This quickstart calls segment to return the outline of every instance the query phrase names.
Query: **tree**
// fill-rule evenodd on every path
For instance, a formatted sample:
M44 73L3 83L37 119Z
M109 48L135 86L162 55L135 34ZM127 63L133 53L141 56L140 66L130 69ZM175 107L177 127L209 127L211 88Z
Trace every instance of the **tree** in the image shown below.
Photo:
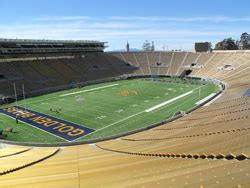
M215 46L215 50L224 50L223 47L223 41L218 42Z
M155 51L155 49L154 42L152 40L151 51Z
M249 34L245 32L243 33L242 34L240 40L241 43L243 47L243 49L247 49L248 48Z
M215 49L218 50L237 50L238 48L237 43L236 45L236 41L231 38L226 38L228 39L224 39L224 40L219 42L215 45Z
M210 51L212 51L212 43L210 42L208 43Z
M153 41L151 46L151 43L147 40L143 43L142 50L145 51L154 51L155 49L154 43Z
M143 44L142 48L144 52L145 51L150 51L151 49L151 45L147 39Z

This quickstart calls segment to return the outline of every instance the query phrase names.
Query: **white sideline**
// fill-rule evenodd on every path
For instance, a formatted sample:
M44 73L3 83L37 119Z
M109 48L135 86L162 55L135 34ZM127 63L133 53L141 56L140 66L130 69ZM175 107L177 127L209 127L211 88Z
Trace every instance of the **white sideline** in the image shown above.
M136 116L142 114L144 111L137 113L125 118L113 123L108 125L96 130L97 131L92 132L89 134L88 134L84 136L88 136L94 133L99 132L99 131L107 128L121 122ZM83 137L80 137L74 140L75 141L79 139Z
M113 85L109 85L95 88L84 90L70 93L61 95L59 96L61 97L73 95L86 92L92 91L105 88L113 87L118 85L120 84L111 84Z
M208 106L214 102L222 96L222 94L219 95L209 102L204 105L204 106Z
M168 104L177 100L190 94L194 92L193 91L189 91L189 92L183 94L177 97L173 98L170 100L164 102L149 109L145 110L145 112L150 112L159 108L166 105L167 104Z
M217 94L215 93L213 93L211 94L199 101L194 104L199 105L211 98Z

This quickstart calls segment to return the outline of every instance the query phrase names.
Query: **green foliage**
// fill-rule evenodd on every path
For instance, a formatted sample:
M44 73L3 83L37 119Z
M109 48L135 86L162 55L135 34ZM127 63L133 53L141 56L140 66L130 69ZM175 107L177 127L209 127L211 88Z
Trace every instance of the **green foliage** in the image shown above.
M249 39L249 34L245 32L243 33L242 33L240 41L242 43L243 47L243 49L249 49L249 47L248 42L250 38Z
M215 46L215 50L237 50L238 48L237 43L236 45L236 41L231 38L227 38L223 40L224 41L218 42Z

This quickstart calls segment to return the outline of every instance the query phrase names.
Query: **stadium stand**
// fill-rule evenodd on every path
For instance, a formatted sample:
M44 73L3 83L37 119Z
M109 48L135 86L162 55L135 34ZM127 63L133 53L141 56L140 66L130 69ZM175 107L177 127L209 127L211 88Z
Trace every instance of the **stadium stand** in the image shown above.
M58 148L54 149L56 148L38 149L34 148L28 151L20 152L18 153L20 154L14 154L1 158L0 163L0 175L5 175L22 169L33 165L47 159L52 156L60 150Z
M116 58L110 55L102 54L94 53L96 54L88 54L83 57L85 58L63 59L46 59L41 60L25 61L15 61L14 59L10 62L0 62L0 67L1 75L4 75L5 79L0 79L1 84L0 87L1 94L7 96L13 96L14 92L13 87L9 87L15 82L16 83L18 95L22 95L22 88L21 83L25 84L25 87L27 94L31 94L39 92L43 93L53 88L60 86L71 87L75 84L81 82L85 83L94 80L98 80L116 77L133 72L136 68L126 63L122 60Z
M2 158L10 156L19 154L27 151L31 149L27 147L20 147L16 146L14 147L9 147L0 149L0 158Z
M117 139L91 144L65 147L60 149L56 148L34 148L0 160L1 172L5 172L11 169L17 169L25 164L29 166L8 174L0 174L1 187L198 187L202 188L207 187L249 187L250 183L250 97L244 95L250 87L250 52L224 52L202 53L180 52L121 52L117 53L87 54L84 58L76 59L45 60L1 62L0 75L5 75L4 79L0 80L2 94L9 95L13 94L9 86L14 80L27 83L29 92L33 92L42 88L49 88L77 82L83 82L119 76L124 74L137 75L179 75L191 64L200 65L188 67L192 70L191 76L221 80L226 84L226 90L215 100L177 120L152 129ZM23 149L10 149L9 154L14 154ZM221 68L229 64L233 67L229 69Z

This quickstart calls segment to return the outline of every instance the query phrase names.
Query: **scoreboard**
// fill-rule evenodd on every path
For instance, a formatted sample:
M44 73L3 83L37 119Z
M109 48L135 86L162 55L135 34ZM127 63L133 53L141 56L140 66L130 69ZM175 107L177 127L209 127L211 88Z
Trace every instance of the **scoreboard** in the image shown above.
M211 43L209 42L196 42L195 45L195 52L210 52L211 50Z

